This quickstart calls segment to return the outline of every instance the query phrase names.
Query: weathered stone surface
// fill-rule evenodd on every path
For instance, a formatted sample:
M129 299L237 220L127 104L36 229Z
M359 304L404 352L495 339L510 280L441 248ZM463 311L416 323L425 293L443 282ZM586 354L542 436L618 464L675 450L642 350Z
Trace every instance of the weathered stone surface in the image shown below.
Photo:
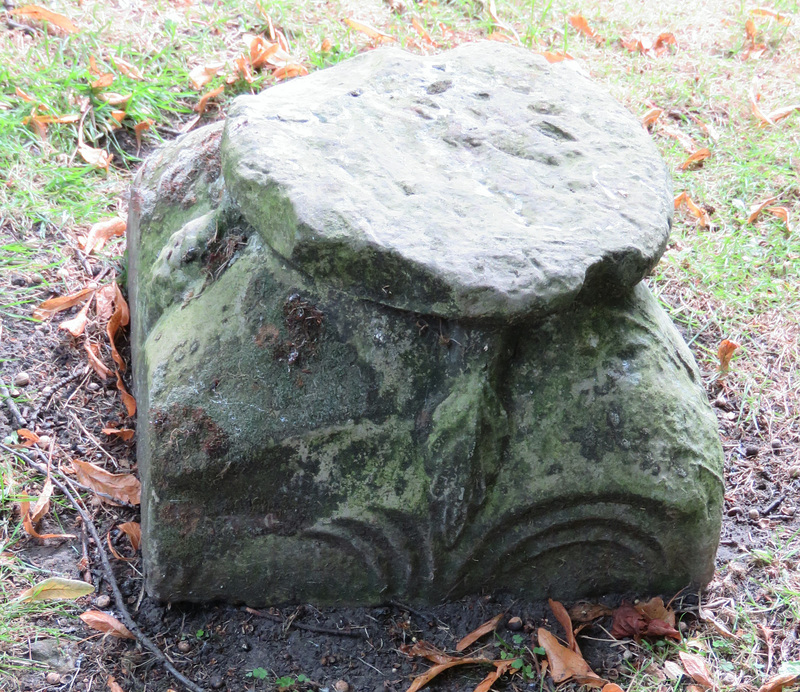
M227 188L246 219L272 248L302 271L355 295L421 313L456 318L496 318L502 321L544 315L569 304L585 286L594 294L633 287L655 263L663 251L671 224L672 199L669 175L651 140L632 116L599 87L565 63L550 65L540 56L502 43L467 44L442 56L419 57L394 49L369 52L338 66L237 101L228 118L222 156Z
M132 191L129 239L135 385L139 405L138 454L144 486L142 516L147 584L152 595L169 600L227 599L256 605L281 602L376 603L395 597L431 602L484 588L516 590L528 596L574 597L615 590L667 591L710 579L719 531L722 498L721 445L690 353L638 276L656 259L668 225L662 169L638 169L644 185L662 186L646 202L629 186L630 239L601 234L604 246L574 246L567 226L561 237L574 250L576 270L547 262L549 280L539 284L526 259L517 267L521 288L512 290L513 246L499 243L511 218L496 211L508 180L494 180L487 218L466 191L465 244L453 249L452 267L485 257L487 270L480 284L447 269L448 245L458 235L433 193L425 195L445 230L431 220L420 228L397 213L398 235L392 235L388 214L371 216L361 197L382 199L405 179L432 181L432 169L394 168L359 194L345 172L362 168L364 149L348 164L346 139L340 152L286 141L263 149L265 132L246 124L255 108L251 99L224 125L199 130L158 152L143 168ZM430 87L429 99L460 89L467 93L501 93L498 66L462 79L468 51L460 50L420 62L409 79L414 90ZM375 83L391 84L407 57L376 51L354 62L363 90L350 101L360 103ZM520 99L545 99L534 80L578 79L533 60ZM314 117L344 123L346 105L310 80L320 105ZM318 169L333 158L339 185L324 188L333 216L326 216ZM472 189L476 172L447 167L453 190ZM548 253L531 212L531 236L520 253ZM577 196L610 225L613 214L589 190ZM532 167L524 171L550 210L543 176ZM434 238L445 238L442 258L424 257ZM275 108L293 128L305 111ZM378 286L377 269L409 280ZM563 156L575 142L557 137L553 157ZM600 266L586 291L576 301L589 266ZM433 87L428 72L452 81L451 88ZM341 78L343 95L355 89L348 69ZM580 213L563 211L555 218L568 226ZM574 112L567 95L550 106ZM374 64L388 64L393 79L383 79ZM494 132L494 115L474 135ZM382 242L363 240L375 225ZM323 262L334 245L337 265ZM363 284L356 282L355 266L362 266ZM432 276L443 297L433 299Z

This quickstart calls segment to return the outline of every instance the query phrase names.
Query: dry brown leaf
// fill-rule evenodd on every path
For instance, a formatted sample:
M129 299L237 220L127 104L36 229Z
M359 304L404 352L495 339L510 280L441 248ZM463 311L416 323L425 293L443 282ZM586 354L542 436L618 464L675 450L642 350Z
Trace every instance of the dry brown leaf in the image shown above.
M109 86L113 83L115 77L113 73L105 73L100 76L96 81L91 82L91 88L98 90L103 89Z
M557 63L566 60L573 60L574 58L567 53L562 52L540 51L533 51L537 54L542 56L550 63Z
M777 197L773 196L766 199L756 203L750 207L750 213L747 219L747 223L753 223L764 209L775 201L776 201Z
M757 29L755 24L752 19L748 19L745 25L745 29L747 37L753 43L757 34Z
M97 222L91 226L85 242L83 248L84 253L88 255L97 250L101 250L105 244L110 238L122 236L125 234L127 224L125 220L117 217Z
M543 628L538 628L537 633L539 644L545 649L550 669L550 673L554 682L559 683L571 678L577 679L580 683L595 687L602 687L606 682L594 673L581 655L559 643L555 636Z
M800 675L795 673L787 673L774 676L766 681L759 689L758 692L781 692L785 686L791 685L800 680Z
M127 428L119 428L103 427L102 432L107 435L120 438L124 441L128 441L134 437L135 431L131 429Z
M70 539L77 537L72 534L41 534L35 529L34 524L31 519L30 508L27 493L23 491L20 495L24 498L20 503L20 511L24 531L34 538L41 539Z
M129 417L134 417L136 410L136 402L134 397L128 393L122 381L121 375L118 370L116 373L117 380L116 384L119 391L120 395Z
M474 664L493 664L493 660L481 658L471 658L457 658L445 663L434 665L424 673L414 679L407 692L416 692L422 688L442 672L448 669L459 665Z
M127 523L120 524L118 528L125 533L128 537L135 552L138 551L141 543L141 525L137 522L125 522Z
M117 124L121 124L125 117L127 113L123 110L112 110L110 114L112 118Z
M787 207L770 206L764 210L775 216L783 221L789 234L792 230L789 220L789 211Z
M289 79L294 77L307 75L308 73L307 69L302 65L297 63L291 63L278 68L271 73L277 79Z
M33 102L34 98L29 95L21 89L19 87L15 87L15 94L27 102Z
M685 203L690 212L697 220L697 224L702 227L705 228L710 226L710 219L706 210L698 205L689 197L688 193L684 191L679 195L674 198L674 208L677 209Z
M570 616L567 611L561 603L552 599L548 599L549 605L556 619L565 631L567 644L571 650L580 655L581 653L576 641Z
M113 157L110 153L102 149L91 147L85 144L78 144L78 152L83 159L89 164L97 168L108 170Z
M413 657L418 656L439 664L443 663L447 663L454 660L459 660L459 657L448 654L426 641L420 640L405 652L408 656Z
M714 683L709 672L704 658L698 655L685 652L679 652L679 656L688 675L697 683L706 688L714 688Z
M80 116L76 114L69 114L58 116L50 115L36 115L23 118L23 124L29 124L29 122L34 121L40 125L57 124L69 124L77 122L80 120Z
M42 492L37 500L29 511L29 516L33 524L36 524L48 513L50 505L50 500L53 490L53 485L49 475L43 486Z
M114 310L107 324L106 329L112 352L112 358L123 372L126 368L124 361L115 346L115 339L119 330L129 324L130 320L130 314L128 306L116 282L113 285L115 289L114 304Z
M138 479L131 474L117 474L111 473L91 463L73 459L72 464L79 482L88 487L123 502L134 505L140 504L141 492L141 485ZM115 504L106 497L100 496L101 501L111 504Z
M84 348L87 354L89 363L92 368L102 379L106 379L111 375L111 371L102 361L99 356L99 346L86 340L84 343Z
M663 133L677 140L686 151L691 154L698 150L699 148L692 138L677 129L661 124L659 127L658 131Z
M724 373L728 371L732 357L735 352L740 346L740 345L728 339L725 339L720 342L718 349L719 371Z
M27 447L31 447L35 444L39 442L39 437L36 433L25 428L20 428L17 431L17 436L25 441L20 446Z
M85 288L75 293L65 296L49 299L38 306L33 312L33 318L43 320L49 318L61 311L68 309L89 299L94 294L95 288Z
M775 125L774 121L767 115L762 112L758 104L759 97L755 91L755 85L752 85L749 94L749 98L752 112L761 123L759 124L764 124Z
M135 639L135 637L121 622L109 614L96 610L92 610L84 613L79 616L81 620L91 628L118 638Z
M220 62L197 66L189 72L189 79L195 89L199 90L214 78L225 66L225 62Z
M586 19L580 14L569 15L568 21L570 25L579 32L599 43L603 41L602 37L599 36L595 30L590 27Z
M107 680L107 687L109 692L124 692L123 688L118 684L113 676L109 676Z
M276 43L271 43L261 36L249 37L250 39L248 46L250 63L253 69L258 69L269 63L271 58L277 54L281 49L280 44Z
M418 18L412 16L411 21L412 25L417 32L422 38L425 41L429 44L434 47L438 47L438 45L432 38L428 32L424 27Z
M674 628L676 624L676 617L673 610L665 606L662 598L655 597L645 603L639 603L634 606L636 610L650 620L660 620L665 622Z
M88 310L92 303L91 298L74 318L60 322L58 329L62 329L69 332L75 337L79 337L83 333L88 322Z
M77 26L69 19L65 16L36 5L26 5L17 9L13 9L9 12L13 15L21 16L40 21L46 21L58 27L67 33L74 33L78 31Z
M396 42L395 38L378 30L372 26L350 18L345 18L344 21L349 27L356 31L364 34L377 43L390 42Z
M255 79L252 73L250 62L248 60L247 56L242 55L234 61L234 65L239 76L249 84L253 83Z
M102 321L108 320L111 316L113 312L113 308L117 287L115 283L111 283L104 286L97 290L95 298L96 312L97 317Z
M601 692L625 692L620 686L615 683L608 683L602 687Z
M686 170L691 167L706 160L712 154L708 148L702 148L691 154L679 167L682 170Z
M97 98L113 106L127 107L127 105L133 94L124 95L114 92L104 92L97 95Z
M134 130L137 146L137 155L141 149L142 137L142 133L150 128L154 124L153 120L148 118L138 123L134 126Z
M773 111L766 115L766 118L774 124L784 119L795 112L800 112L800 104L793 104L793 105L777 109L778 110Z
M497 627L503 616L502 612L484 623L461 639L456 646L456 651L460 652L466 649L473 643L483 636L494 631Z
M20 593L16 599L30 602L52 600L73 600L90 594L95 591L93 586L83 581L56 577L50 577Z
M224 86L220 86L204 94L194 108L195 111L201 114L205 112L209 100L221 94L224 90Z
M708 622L723 636L736 640L741 638L729 630L723 623L716 619L710 611L699 608L698 613L701 620Z
M118 57L112 57L111 60L115 67L126 76L132 79L141 81L144 80L142 73L132 64Z
M763 16L772 18L782 24L787 25L791 24L791 18L780 14L769 8L757 7L749 10L750 14L756 16Z
M495 670L489 673L473 691L474 692L489 692L492 686L498 679L512 668L513 660L506 660L502 661L494 661Z
M569 616L573 622L586 623L612 614L613 610L606 606L600 604L582 603L578 603L569 609Z
M643 125L648 126L656 122L664 112L663 109L655 107L650 110L643 116L642 121Z
M107 543L109 550L114 558L123 561L132 561L134 558L127 558L120 554L114 547L111 541L110 534L110 530L107 534Z

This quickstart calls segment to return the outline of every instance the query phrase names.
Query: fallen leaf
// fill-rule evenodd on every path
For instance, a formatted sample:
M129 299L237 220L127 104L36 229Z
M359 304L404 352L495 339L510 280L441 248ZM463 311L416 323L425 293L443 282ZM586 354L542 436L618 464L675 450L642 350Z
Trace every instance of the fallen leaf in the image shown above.
M132 64L118 57L112 57L111 60L115 67L126 76L132 79L141 81L144 80L142 73Z
M379 43L388 42L395 42L396 38L384 33L369 25L350 18L345 18L344 21L348 26L354 30L364 34L373 40Z
M624 603L614 611L614 616L611 634L615 639L632 638L636 640L640 639L647 623L647 618L628 603Z
M137 156L141 148L142 133L150 128L154 124L153 120L148 118L138 123L134 126L134 132L136 140L137 146Z
M49 475L43 486L43 488L37 500L29 511L29 516L31 521L34 525L41 521L48 512L50 507L50 500L53 490L53 485Z
M677 140L686 151L691 154L698 150L699 148L692 138L680 131L671 127L667 126L662 123L659 126L658 132L663 133Z
M95 297L96 313L97 317L102 321L108 320L111 316L113 312L113 308L117 287L115 282L106 285L97 290Z
M795 112L800 112L800 104L795 104L778 109L767 114L766 117L770 122L774 124L784 119Z
M708 622L722 635L728 638L735 639L739 639L739 637L730 631L723 623L716 619L710 611L699 608L698 613L701 620Z
M602 37L599 36L595 30L590 27L586 19L580 14L569 15L568 21L570 25L579 32L599 43L603 41Z
M109 692L124 692L123 688L118 684L113 676L109 676L106 683L108 688Z
M297 63L292 63L280 67L273 71L273 76L277 79L287 79L308 74L307 70L304 66Z
M749 94L749 98L752 112L756 117L763 124L775 125L774 121L768 116L763 113L758 105L759 98L755 91L755 84L753 84L750 89Z
M107 534L107 543L109 550L114 558L123 561L127 561L129 562L133 560L133 558L127 558L122 555L116 550L111 541L110 534L110 530Z
M246 56L242 55L234 61L234 65L239 76L249 84L253 83L255 79L251 70L251 65Z
M122 236L125 234L127 224L125 220L117 217L97 222L91 226L85 242L83 248L84 253L88 255L94 251L102 249L104 245L110 238Z
M424 673L413 680L411 685L406 692L416 692L422 688L442 672L456 666L471 664L493 664L493 660L481 658L468 658L456 658L446 663L438 664L433 666Z
M73 539L77 537L72 534L41 534L34 528L34 523L31 519L30 509L30 505L27 494L23 491L21 494L24 499L20 503L20 511L24 531L34 538L39 539Z
M127 428L115 428L103 427L102 432L107 435L121 438L124 441L128 441L134 437L135 431L131 429Z
M474 692L489 692L493 684L503 675L510 670L513 664L514 660L506 660L502 661L494 661L495 670L489 673L473 691Z
M697 224L704 228L710 226L710 219L706 210L698 205L689 197L688 193L684 191L679 195L674 198L674 208L678 209L685 203L690 212L697 220Z
M567 53L563 52L539 51L533 51L535 53L542 56L550 63L557 63L566 60L573 60L574 58Z
M791 24L791 18L780 14L768 8L756 7L749 10L750 14L756 16L763 16L772 18L782 24L787 25Z
M96 80L90 83L91 88L98 90L103 89L109 86L113 83L115 77L114 77L113 73L105 73Z
M676 617L674 611L666 607L661 597L655 597L644 603L639 603L634 606L636 610L650 620L660 620L673 627L676 625Z
M422 640L417 642L404 653L411 657L421 657L438 664L447 663L454 660L460 660L459 657L447 654L433 645L426 641Z
M58 27L67 33L74 33L78 31L78 27L69 19L65 16L36 5L27 5L10 11L12 15L22 16L41 21L46 21Z
M119 371L116 372L117 380L117 387L129 417L134 417L136 410L136 402L134 397L128 393L122 381L121 375Z
M720 344L718 348L719 371L724 373L728 371L731 359L736 350L741 347L740 345L728 339L724 339Z
M79 616L84 623L91 628L118 638L135 639L135 637L121 622L109 614L96 610L92 610L84 613Z
M31 447L35 444L39 442L39 437L36 433L29 430L25 428L21 428L17 430L17 436L25 441L22 444L23 447Z
M96 168L100 168L108 171L110 164L113 159L113 155L102 149L91 147L85 144L78 144L78 152L85 161Z
M567 644L571 650L580 655L580 650L575 639L572 623L569 614L561 603L552 599L548 599L549 605L556 619L565 631Z
M750 207L750 213L747 219L747 223L753 223L759 215L765 208L773 203L778 197L772 196L760 202L756 203Z
M613 614L613 609L600 604L578 603L569 609L569 616L573 622L584 623L591 622L599 618Z
M497 627L503 616L502 612L485 622L473 631L462 638L456 645L456 651L460 652L466 649L473 643L483 636L494 631Z
M120 524L118 528L129 537L133 550L138 551L141 543L141 525L137 522L125 522L127 523Z
M73 600L93 593L95 589L92 585L80 580L75 580L58 577L50 577L20 593L16 599L31 602L53 600Z
M23 118L23 124L28 124L30 120L34 120L38 123L43 125L54 124L69 124L77 122L80 120L80 116L76 114L69 114L60 116L50 115L39 115Z
M421 23L420 20L415 17L412 17L411 20L412 25L419 35L429 44L434 47L438 47L438 45L432 38L428 32Z
M106 379L111 375L111 371L102 361L99 357L99 346L86 340L84 343L84 348L87 354L89 363L93 369L102 379Z
M752 19L748 19L745 25L745 29L747 37L753 43L757 34L757 29L755 24Z
M681 170L685 170L707 159L712 154L708 148L703 148L696 151L689 156L679 167Z
M88 310L91 305L92 300L89 300L75 317L60 323L58 329L62 329L69 332L75 337L79 337L83 333L88 322Z
M271 58L276 55L282 50L278 43L271 43L261 36L249 37L250 39L248 46L250 63L253 69L258 69L269 63Z
M783 221L786 227L788 233L791 233L792 229L790 225L789 218L789 211L787 207L766 207L765 211L775 216Z
M224 90L224 86L220 86L206 93L200 98L199 102L195 106L193 110L201 114L205 112L209 100L221 94Z
M127 113L123 110L111 110L111 117L116 123L121 124L125 117Z
M602 687L606 682L593 672L581 655L560 644L554 636L544 628L538 628L537 635L539 643L546 651L551 676L554 682L559 683L572 677L582 684L595 687Z
M786 673L782 674L779 674L769 679L759 688L758 692L780 692L786 686L794 684L796 681L800 680L800 674L796 673Z
M644 631L642 632L642 636L647 637L654 637L659 638L664 637L673 639L679 643L682 639L680 632L666 622L660 619L652 619L647 621Z
M189 72L189 79L195 89L199 90L214 78L225 66L225 62L218 62L205 65L201 65L194 68Z
M18 87L15 87L15 94L27 102L33 102L35 99Z
M646 127L656 122L664 112L662 108L651 108L642 118L642 122Z
M42 320L49 318L61 311L68 309L89 299L96 289L92 288L85 288L75 293L65 296L49 299L38 306L33 312L33 318Z
M679 656L688 675L697 683L707 688L713 688L714 684L706 665L705 659L698 655L680 651Z
M104 92L97 95L96 98L110 105L127 107L127 103L132 99L132 94L124 95L114 92Z
M107 324L106 329L112 352L112 358L123 372L126 368L124 361L115 346L115 339L120 329L128 325L130 321L130 314L128 306L116 282L113 285L115 289L114 306L114 310Z
M602 687L601 692L625 692L620 686L615 683L608 683Z
M682 667L678 664L672 661L666 661L664 664L664 670L668 678L675 680L679 680L686 674Z
M131 474L114 474L91 463L73 459L72 464L79 482L95 491L100 492L122 502L134 505L140 505L141 485L138 479ZM106 497L100 496L101 500L110 504L115 504Z

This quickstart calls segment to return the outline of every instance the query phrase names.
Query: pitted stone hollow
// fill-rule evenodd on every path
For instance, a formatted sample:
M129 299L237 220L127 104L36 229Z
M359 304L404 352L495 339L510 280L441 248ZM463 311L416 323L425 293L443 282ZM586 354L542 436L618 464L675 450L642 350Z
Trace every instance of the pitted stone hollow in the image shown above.
M501 321L543 316L568 306L582 290L593 297L631 289L652 267L663 252L671 224L672 201L670 176L648 135L623 107L567 63L552 64L524 49L492 42L466 45L438 56L420 57L395 49L375 50L336 66L237 100L227 120L222 147L223 171L231 197L268 245L304 273L355 295L403 309L450 318L485 318Z

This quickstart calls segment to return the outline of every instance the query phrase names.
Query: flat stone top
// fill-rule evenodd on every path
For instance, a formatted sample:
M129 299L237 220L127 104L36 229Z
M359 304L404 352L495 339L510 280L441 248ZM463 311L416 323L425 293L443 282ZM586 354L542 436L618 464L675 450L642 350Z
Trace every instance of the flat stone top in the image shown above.
M320 281L362 297L425 314L506 321L543 316L568 306L582 290L587 297L634 286L659 259L667 241L672 215L671 181L663 161L641 125L601 87L583 76L569 63L552 64L525 49L489 41L465 45L440 55L422 57L394 49L377 49L332 67L237 100L227 120L222 146L223 173L232 199L263 239L290 263Z

